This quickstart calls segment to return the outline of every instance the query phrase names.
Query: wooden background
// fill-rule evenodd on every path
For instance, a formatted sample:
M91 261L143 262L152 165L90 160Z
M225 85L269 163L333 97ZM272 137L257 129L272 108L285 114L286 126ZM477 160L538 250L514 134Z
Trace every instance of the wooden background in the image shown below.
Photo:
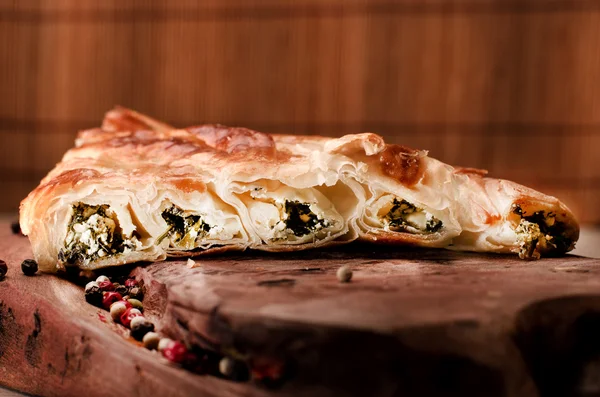
M428 149L431 155L449 163L489 169L494 176L513 179L564 199L583 222L600 223L600 39L600 1L572 0L287 0L156 1L0 0L0 211L15 211L19 202L72 145L77 129L98 126L104 112L119 103L182 126L208 121L245 126L268 132L338 135L366 131L379 132L391 141Z

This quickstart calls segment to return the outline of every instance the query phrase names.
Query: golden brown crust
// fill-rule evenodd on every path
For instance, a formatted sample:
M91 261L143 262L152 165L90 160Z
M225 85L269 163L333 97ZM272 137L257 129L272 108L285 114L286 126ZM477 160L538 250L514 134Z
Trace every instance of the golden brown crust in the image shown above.
M102 130L107 131L133 131L142 130L167 131L173 129L173 127L161 122L129 109L118 106L106 113L102 125Z
M206 184L204 182L191 178L187 177L183 177L179 178L176 177L171 179L171 183L173 187L180 191L187 193L195 192L199 192L201 193L207 190Z
M410 187L417 183L422 178L424 171L422 164L422 159L425 155L424 152L412 149L405 146L388 144L385 149L381 152L379 158L381 165L382 172L386 175L396 180L405 186Z
M270 135L245 128L234 127L230 127L218 125L204 125L185 129L201 139L212 148L229 154L248 151L263 151L269 154L274 155L276 149L274 141Z

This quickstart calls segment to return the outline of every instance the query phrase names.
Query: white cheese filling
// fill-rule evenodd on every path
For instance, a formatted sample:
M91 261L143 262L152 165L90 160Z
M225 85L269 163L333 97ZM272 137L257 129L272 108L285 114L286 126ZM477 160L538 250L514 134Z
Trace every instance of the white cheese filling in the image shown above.
M257 228L261 230L261 235L265 237L270 241L278 241L292 239L300 238L288 224L290 220L290 215L286 210L286 200L280 199L263 199L254 201L248 202L249 213ZM317 221L315 225L311 228L311 232L306 234L315 234L334 225L326 218L326 214L315 203L301 203L309 207L311 214L300 214L298 219L306 224L311 220L311 215L315 216Z
M206 248L224 241L229 242L242 237L241 231L241 227L238 219L231 217L226 217L221 214L211 214L192 211L185 211L176 206L171 204L171 207L167 207L163 212L163 218L168 225L165 233L155 240L158 245L164 237L168 236L170 247L186 250L198 248Z
M301 244L326 239L342 231L344 227L344 220L327 197L315 189L310 188L300 189L295 189L270 181L265 181L245 186L239 191L239 197L246 207L255 232L265 242L275 244Z
M442 222L431 213L408 202L392 195L385 195L370 203L366 212L367 219L372 226L380 228L386 231L401 231L416 234L428 233L437 231L443 226Z
M83 255L87 259L96 256L100 258L120 253L126 253L131 252L142 247L142 243L138 240L136 236L120 236L123 240L121 246L114 247L114 241L115 233L120 233L114 218L117 216L108 208L105 212L107 216L103 216L97 213L80 222L72 224L66 235L65 243L66 251L79 250L79 254ZM80 250L85 247L85 251Z

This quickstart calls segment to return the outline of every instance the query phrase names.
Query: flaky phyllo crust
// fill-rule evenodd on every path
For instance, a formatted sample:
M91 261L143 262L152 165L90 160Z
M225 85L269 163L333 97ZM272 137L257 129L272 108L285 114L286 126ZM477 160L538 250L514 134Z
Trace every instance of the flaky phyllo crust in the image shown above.
M70 266L92 269L141 261L152 261L174 256L193 256L211 252L251 249L286 252L362 240L393 245L409 245L484 252L518 253L521 258L536 259L542 255L561 254L572 249L580 232L572 212L557 199L509 181L485 177L485 171L452 167L428 156L426 151L386 143L377 134L365 133L333 138L314 136L271 135L242 128L208 125L177 129L127 109L117 108L107 113L101 128L80 132L75 145L21 204L20 222L23 232L29 236L35 257L44 271L55 271Z

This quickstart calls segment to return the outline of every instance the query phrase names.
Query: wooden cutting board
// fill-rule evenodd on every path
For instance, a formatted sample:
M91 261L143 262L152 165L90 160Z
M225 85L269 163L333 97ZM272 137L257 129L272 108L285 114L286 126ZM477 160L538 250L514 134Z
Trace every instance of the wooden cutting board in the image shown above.
M189 269L183 261L167 261L126 269L146 286L145 310L162 332L193 345L240 354L254 365L267 363L285 368L285 383L269 387L255 382L235 382L208 375L197 375L170 364L157 353L148 351L128 337L126 329L113 323L108 313L85 303L82 287L52 275L23 276L19 262L31 256L28 239L12 235L6 223L0 225L0 257L9 264L8 276L0 284L0 384L29 393L46 396L357 396L498 396L597 395L600 391L600 260L571 256L528 262L505 256L358 245L319 251L274 255L251 253L197 259L198 268ZM335 273L339 265L351 265L355 276L349 284L338 283Z

